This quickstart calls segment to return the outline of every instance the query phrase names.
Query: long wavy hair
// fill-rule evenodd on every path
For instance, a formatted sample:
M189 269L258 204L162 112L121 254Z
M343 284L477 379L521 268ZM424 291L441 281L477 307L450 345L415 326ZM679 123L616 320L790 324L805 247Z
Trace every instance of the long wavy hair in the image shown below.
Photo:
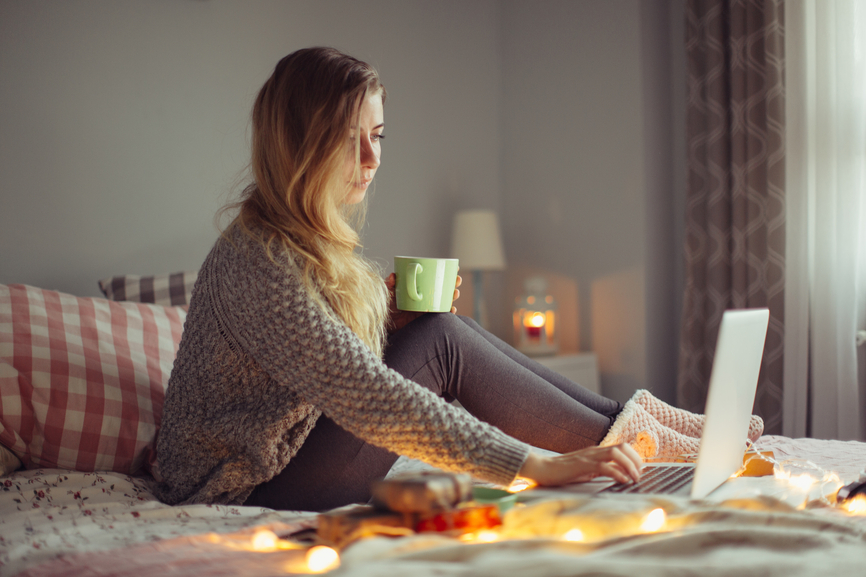
M362 101L370 94L381 94L384 104L385 90L376 72L370 65L330 48L317 47L299 50L283 58L259 92L252 113L252 141L251 170L254 181L244 189L240 201L227 207L238 209L237 215L228 228L237 227L264 245L272 261L277 250L285 247L300 257L305 287L326 313L341 320L378 355L382 354L388 310L388 293L378 269L360 253L359 230L364 220L366 201L351 205L343 203L351 188L345 177L345 160L354 150L356 176L359 172L359 144L357 127Z

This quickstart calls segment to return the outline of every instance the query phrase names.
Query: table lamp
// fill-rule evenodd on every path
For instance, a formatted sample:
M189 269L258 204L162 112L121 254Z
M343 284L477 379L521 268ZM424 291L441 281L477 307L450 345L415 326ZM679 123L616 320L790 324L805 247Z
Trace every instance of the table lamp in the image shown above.
M455 213L452 240L452 256L459 259L459 264L462 271L472 272L473 294L473 316L480 325L485 326L486 320L482 307L483 281L482 272L488 270L503 270L505 266L504 253L497 214L491 210L466 210Z

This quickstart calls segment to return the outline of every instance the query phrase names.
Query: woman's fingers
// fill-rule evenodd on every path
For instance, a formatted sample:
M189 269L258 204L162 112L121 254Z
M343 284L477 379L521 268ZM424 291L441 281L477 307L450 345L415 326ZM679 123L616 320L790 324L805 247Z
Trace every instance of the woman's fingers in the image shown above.
M619 445L617 456L614 461L624 467L635 480L639 480L641 470L643 465L643 461L634 449L628 444Z
M530 453L519 475L530 479L541 485L553 486L584 481L600 476L608 476L619 482L626 483L640 480L642 461L632 447L624 444L604 447L595 446L564 454L549 456Z
M624 444L618 445L623 453L629 458L631 462L636 468L638 472L642 469L643 465L643 460L634 448L630 445L626 443L622 443Z
M457 287L461 286L462 282L462 278L458 275L456 278L455 289L453 295L452 302L458 300L460 295L460 291ZM457 314L457 310L456 306L451 306L451 313Z
M636 480L628 474L614 462L606 462L601 464L600 468L599 468L601 475L609 477L620 483L627 483L636 482Z
M602 447L592 447L567 454L562 456L568 464L570 482L581 481L600 476L608 476L621 483L635 482L640 479L642 460L633 448L626 444Z
M603 464L608 465L613 465L618 471L622 472L629 477L624 480L614 477L621 482L633 481L637 482L640 478L642 466L642 460L635 450L629 444L621 444L604 448L608 450L604 453Z

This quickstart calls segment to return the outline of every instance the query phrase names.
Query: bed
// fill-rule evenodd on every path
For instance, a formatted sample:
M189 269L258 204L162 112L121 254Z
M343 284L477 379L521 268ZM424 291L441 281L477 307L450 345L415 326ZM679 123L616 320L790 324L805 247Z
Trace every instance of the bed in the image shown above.
M279 575L324 571L309 562L319 514L238 506L166 506L151 493L149 471L165 385L178 344L195 272L159 277L119 277L101 282L106 298L83 298L20 284L0 287L0 577L64 575ZM492 575L730 575L769 575L862 574L866 565L866 511L834 502L838 486L858 479L866 466L866 443L765 436L756 448L773 453L775 476L735 478L710 499L693 502L683 498L586 496L569 488L523 491L517 505L502 514L502 525L491 531L467 532L460 538L433 532L367 536L340 547L338 565L321 565L338 575ZM391 473L428 470L425 464L400 458Z

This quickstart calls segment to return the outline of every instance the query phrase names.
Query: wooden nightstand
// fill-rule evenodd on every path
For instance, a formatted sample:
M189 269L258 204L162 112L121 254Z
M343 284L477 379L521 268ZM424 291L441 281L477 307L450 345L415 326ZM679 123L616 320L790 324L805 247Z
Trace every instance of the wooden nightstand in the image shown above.
M589 352L569 353L545 357L533 357L534 360L569 379L596 393L600 393L600 386L596 354Z

